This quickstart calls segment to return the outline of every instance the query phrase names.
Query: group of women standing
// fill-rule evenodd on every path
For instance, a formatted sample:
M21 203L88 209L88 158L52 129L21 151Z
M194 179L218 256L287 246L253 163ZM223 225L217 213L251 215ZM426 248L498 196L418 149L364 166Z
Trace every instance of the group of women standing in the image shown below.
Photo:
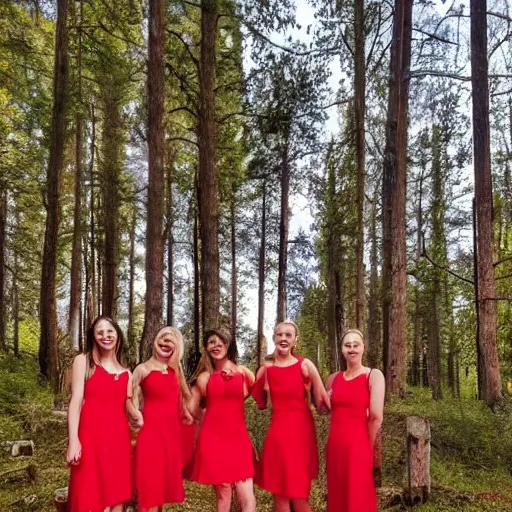
M329 512L375 512L377 508L372 476L373 445L382 420L384 397L384 379L381 371L362 366L364 343L362 334L356 330L347 330L342 339L342 349L348 369L329 376L325 387L314 364L296 353L298 328L291 320L277 324L274 333L275 352L255 374L239 363L236 345L222 328L206 331L203 342L204 356L189 386L182 371L183 337L177 328L165 327L154 338L152 356L130 373L120 362L124 336L116 323L107 317L98 317L88 332L86 352L75 357L72 374L72 391L68 415L69 441L66 459L71 468L68 503L70 512L121 512L135 489L140 511L161 511L164 504L184 501L183 474L201 484L215 486L218 512L229 512L233 488L244 512L254 512L256 508L253 483L274 494L275 512L310 512L309 497L312 480L318 476L318 453L315 426L310 404L311 399L319 412L331 412L331 421L326 451ZM251 394L261 409L271 400L272 416L259 461L255 464L254 449L245 424L244 401ZM135 454L132 462L129 425L138 431Z

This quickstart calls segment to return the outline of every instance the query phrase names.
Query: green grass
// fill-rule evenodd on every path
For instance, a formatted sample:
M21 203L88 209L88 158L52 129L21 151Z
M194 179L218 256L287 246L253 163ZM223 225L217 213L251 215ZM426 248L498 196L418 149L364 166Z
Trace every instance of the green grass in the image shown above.
M430 502L414 508L417 512L482 511L504 512L512 510L512 424L508 404L494 414L481 403L470 399L448 399L438 402L432 401L427 390L413 389L404 401L397 400L387 404L383 429L383 488L379 490L380 510L398 511L407 509L400 500L405 478L405 420L408 415L420 415L430 418L432 439L431 465L432 491ZM38 382L36 360L32 357L25 357L19 360L9 356L0 356L0 440L33 439L36 445L36 452L33 458L10 459L4 451L0 451L0 510L49 512L53 510L53 493L56 488L67 485L68 470L64 462L66 443L66 421L52 414L54 399L47 387ZM186 503L166 507L166 511L215 511L214 496L211 488L186 482ZM324 512L326 495L323 452L328 429L328 417L317 417L317 427L321 466L320 478L313 486L311 497L312 509L317 512ZM258 411L252 401L247 402L247 421L255 444L261 447L268 424L270 414L266 411ZM257 488L258 511L268 512L272 511L272 500L269 494ZM26 471L2 476L4 472L30 464L33 468L31 481Z

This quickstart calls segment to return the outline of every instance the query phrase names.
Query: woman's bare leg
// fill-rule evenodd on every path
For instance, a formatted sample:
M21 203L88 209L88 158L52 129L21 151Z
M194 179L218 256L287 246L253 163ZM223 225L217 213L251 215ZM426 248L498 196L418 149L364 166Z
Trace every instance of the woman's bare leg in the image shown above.
M274 512L290 512L290 499L287 497L278 495L274 495Z
M294 499L290 500L292 501L294 512L311 512L311 507L308 499Z
M222 484L220 485L216 485L215 488L217 500L217 512L229 512L231 504L232 496L232 488L231 484Z
M247 480L235 483L235 488L237 495L239 501L243 512L256 512L256 502L254 493L253 478Z

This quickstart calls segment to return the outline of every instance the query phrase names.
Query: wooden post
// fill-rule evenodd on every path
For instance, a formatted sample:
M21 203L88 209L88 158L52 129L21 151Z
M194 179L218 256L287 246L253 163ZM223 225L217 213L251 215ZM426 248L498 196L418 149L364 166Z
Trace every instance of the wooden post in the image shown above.
M425 502L429 499L431 486L430 475L430 426L429 421L425 418L417 416L409 416L406 421L406 427L407 437L406 441L407 463L407 487L405 491L405 500L406 504L411 505Z

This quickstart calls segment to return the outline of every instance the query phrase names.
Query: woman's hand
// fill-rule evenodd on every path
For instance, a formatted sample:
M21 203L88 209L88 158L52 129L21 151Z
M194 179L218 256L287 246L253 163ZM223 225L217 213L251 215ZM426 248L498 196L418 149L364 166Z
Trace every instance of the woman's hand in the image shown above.
M131 424L132 428L137 430L141 428L144 424L143 414L140 410L136 410L134 411L130 411L129 416L130 426Z
M66 456L66 461L68 465L78 465L80 461L82 449L81 444L78 438L69 441Z

